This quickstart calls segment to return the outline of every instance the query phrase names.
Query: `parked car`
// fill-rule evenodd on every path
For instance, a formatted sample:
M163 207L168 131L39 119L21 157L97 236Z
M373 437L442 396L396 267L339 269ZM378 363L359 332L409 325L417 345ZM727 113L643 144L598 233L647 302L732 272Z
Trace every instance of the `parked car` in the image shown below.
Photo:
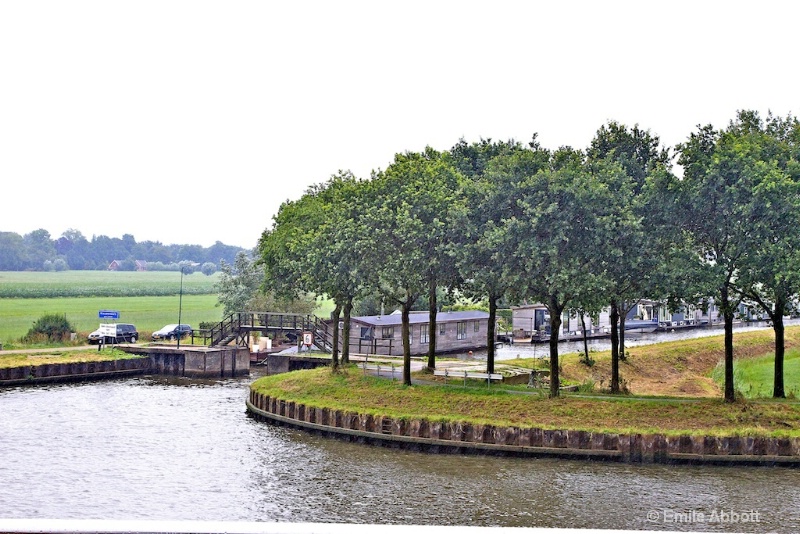
M160 340L169 340L171 341L177 339L178 337L182 338L192 334L192 327L187 324L169 324L155 332L153 332L152 337L153 341Z
M138 340L139 334L134 324L118 323L116 326L116 336L103 336L99 329L93 332L88 335L88 342L91 344L97 344L101 342L101 337L103 343L116 343L127 342L134 343Z

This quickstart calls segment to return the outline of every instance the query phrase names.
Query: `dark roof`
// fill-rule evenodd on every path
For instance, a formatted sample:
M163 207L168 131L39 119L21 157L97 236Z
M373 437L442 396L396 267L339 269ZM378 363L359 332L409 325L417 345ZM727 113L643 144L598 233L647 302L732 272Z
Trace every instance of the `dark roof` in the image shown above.
M482 311L460 311L458 312L439 312L437 315L437 323L488 319L489 313ZM402 324L402 314L390 314L392 315L367 316L353 317L352 320L373 326L398 326ZM429 322L429 315L426 311L425 313L411 313L409 319L410 324L421 324Z

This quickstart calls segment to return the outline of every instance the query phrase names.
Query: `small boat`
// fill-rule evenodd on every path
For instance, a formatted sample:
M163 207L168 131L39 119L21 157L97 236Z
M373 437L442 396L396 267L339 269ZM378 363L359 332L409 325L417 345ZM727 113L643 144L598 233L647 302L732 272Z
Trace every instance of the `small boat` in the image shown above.
M625 331L628 331L644 333L651 333L655 331L659 326L658 321L652 320L625 320Z

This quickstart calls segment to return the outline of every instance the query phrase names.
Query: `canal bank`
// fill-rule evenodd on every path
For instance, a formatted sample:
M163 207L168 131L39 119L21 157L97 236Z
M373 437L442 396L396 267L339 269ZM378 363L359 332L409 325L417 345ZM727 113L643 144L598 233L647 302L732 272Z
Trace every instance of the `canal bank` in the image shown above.
M298 428L352 441L438 453L477 453L642 463L773 466L800 467L800 438L783 438L744 436L723 436L644 434L617 434L577 430L509 427L461 422L440 422L423 419L408 419L311 406L268 396L252 390L246 404L248 412L259 420Z
M309 371L260 378L251 385L245 407L255 419L353 441L435 452L500 454L512 456L596 459L626 463L800 466L800 405L794 402L738 402L731 405L715 399L681 399L614 396L567 396L551 400L532 390L506 390L484 386L439 385L426 381L407 387L390 380L367 376L354 367L332 375L329 371Z
M22 518L39 519L151 521L256 521L265 526L277 521L288 529L304 530L297 523L404 525L409 531L418 525L656 530L703 530L716 525L676 525L663 516L674 511L697 511L709 516L716 511L760 512L759 525L717 525L716 531L793 533L799 531L800 470L787 469L640 464L469 454L428 454L359 444L277 425L263 424L246 415L244 407L252 377L218 380L141 376L126 379L0 389L0 437L0 507L2 519ZM657 523L648 515L653 509L662 513ZM264 371L255 367L252 378Z
M89 361L78 361L54 362L0 368L0 387L110 379L147 374L196 378L219 378L245 376L249 375L249 352L246 348L236 347L207 347L187 346L180 348L159 345L147 346L124 345L117 348L131 356L125 358L93 359Z

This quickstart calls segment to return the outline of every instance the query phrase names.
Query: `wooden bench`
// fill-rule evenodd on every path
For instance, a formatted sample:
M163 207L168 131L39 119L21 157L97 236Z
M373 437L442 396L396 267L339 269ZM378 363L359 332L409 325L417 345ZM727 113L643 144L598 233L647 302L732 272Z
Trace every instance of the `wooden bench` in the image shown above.
M446 385L448 377L458 378L462 378L465 386L467 379L485 380L487 383L488 388L491 382L492 381L503 381L503 375L498 373L484 373L472 372L465 370L454 370L442 369L444 370L434 369L434 376L439 376L444 377Z

